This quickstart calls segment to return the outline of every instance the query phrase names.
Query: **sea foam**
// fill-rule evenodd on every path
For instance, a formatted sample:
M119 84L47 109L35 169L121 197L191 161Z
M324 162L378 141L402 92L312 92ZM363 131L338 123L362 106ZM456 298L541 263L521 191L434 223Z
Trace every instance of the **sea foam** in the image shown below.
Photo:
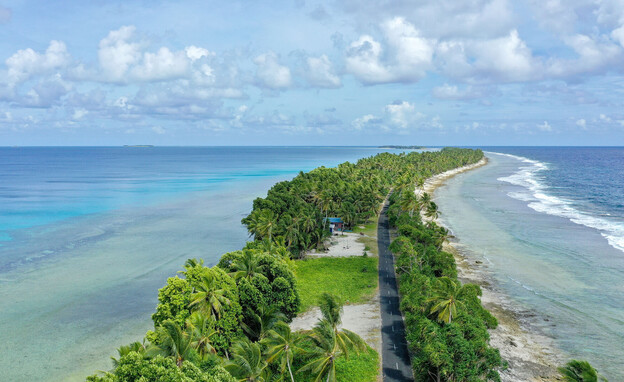
M523 187L527 191L519 191L509 192L508 196L528 203L527 205L535 211L569 219L571 222L598 230L612 247L624 252L624 222L616 221L602 217L577 209L572 201L552 195L547 192L549 186L544 183L539 173L548 170L548 164L520 156L500 153L489 153L516 159L524 163L515 174L505 177L501 177L496 180Z

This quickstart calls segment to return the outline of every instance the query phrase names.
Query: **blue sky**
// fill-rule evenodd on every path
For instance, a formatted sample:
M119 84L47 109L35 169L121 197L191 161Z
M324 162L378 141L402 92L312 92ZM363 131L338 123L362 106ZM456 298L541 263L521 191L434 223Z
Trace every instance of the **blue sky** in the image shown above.
M348 0L324 2L301 0L279 2L201 1L0 1L0 145L109 145L132 144L179 145L368 145L391 144L438 145L623 145L624 139L624 0L506 0L372 1Z

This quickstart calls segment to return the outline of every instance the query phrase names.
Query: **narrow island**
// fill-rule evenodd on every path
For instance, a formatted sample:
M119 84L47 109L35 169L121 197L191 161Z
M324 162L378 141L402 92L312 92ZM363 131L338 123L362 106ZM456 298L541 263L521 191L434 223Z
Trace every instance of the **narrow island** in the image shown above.
M454 255L444 250L449 232L435 222L439 212L429 193L422 190L427 180L450 171L462 171L485 162L481 150L446 148L436 152L397 154L384 153L332 168L321 167L274 185L265 197L254 200L252 212L241 221L254 238L240 250L224 254L216 265L208 268L201 259L188 259L179 272L158 291L158 303L152 318L155 327L140 341L121 346L112 361L111 370L87 377L90 382L151 381L368 381L413 379L417 381L501 381L500 371L508 366L498 350L490 345L490 331L497 327L498 321L481 303L482 288L475 284L461 284ZM381 260L397 275L400 309L405 325L404 335L409 353L406 362L410 376L397 378L381 361L386 343L382 342L379 280L383 280ZM392 244L385 242L376 235L389 227L394 229ZM568 363L567 370L587 366Z
M417 150L424 149L427 147L421 146L411 146L391 145L383 145L385 146L380 146L377 148L386 149L400 149Z

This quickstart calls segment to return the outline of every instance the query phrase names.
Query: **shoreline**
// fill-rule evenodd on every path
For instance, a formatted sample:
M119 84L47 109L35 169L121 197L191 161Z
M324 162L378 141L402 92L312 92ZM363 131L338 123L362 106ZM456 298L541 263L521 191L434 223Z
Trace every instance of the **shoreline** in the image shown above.
M443 250L450 253L454 256L457 265L458 277L463 283L474 283L481 287L483 294L481 298L483 306L491 312L497 319L499 324L497 328L489 331L490 335L490 344L499 350L502 358L509 363L508 368L499 371L502 382L527 381L559 381L557 366L563 364L563 358L560 351L554 347L551 339L545 336L530 330L530 322L522 323L521 314L509 297L495 288L495 283L491 276L481 262L472 258L469 251L462 247L461 241L455 237L444 243ZM417 195L423 192L429 193L435 201L434 192L448 180L458 174L484 166L489 162L486 156L478 162L442 173L427 179L422 190L416 190ZM524 314L528 319L532 316L531 312ZM447 228L437 218L436 223Z

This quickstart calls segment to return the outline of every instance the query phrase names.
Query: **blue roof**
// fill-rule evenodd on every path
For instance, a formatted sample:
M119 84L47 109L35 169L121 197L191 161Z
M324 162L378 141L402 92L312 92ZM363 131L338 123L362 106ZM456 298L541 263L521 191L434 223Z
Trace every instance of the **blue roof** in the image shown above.
M341 223L343 222L341 218L333 217L329 217L328 220L331 223Z

